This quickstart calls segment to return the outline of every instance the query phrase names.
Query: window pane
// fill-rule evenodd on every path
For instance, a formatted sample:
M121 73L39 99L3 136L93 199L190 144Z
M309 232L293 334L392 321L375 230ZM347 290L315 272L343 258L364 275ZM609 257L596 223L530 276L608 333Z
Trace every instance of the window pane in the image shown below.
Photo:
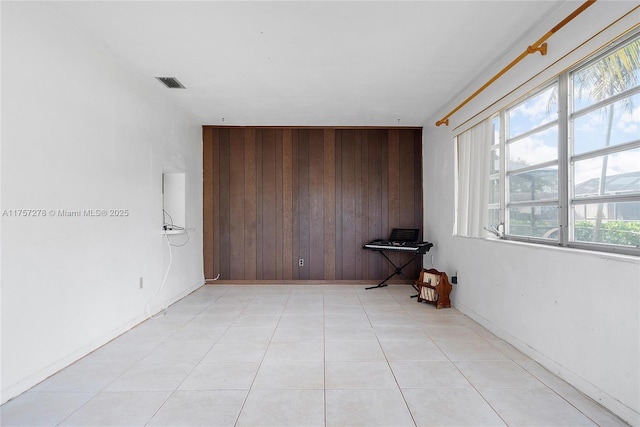
M573 128L574 138L574 154L579 154L640 139L640 93L591 112L575 119Z
M490 154L490 167L489 188L488 229L499 229L501 213L501 195L500 191L501 181L501 140L500 136L501 132L501 116L499 115L492 118L493 136L492 146Z
M508 144L508 148L509 170L516 170L525 167L538 164L549 161L557 160L558 154L558 129L556 125L546 130Z
M515 175L509 176L509 202L523 201L544 200L557 200L558 196L558 168L555 166L547 168L529 171Z
M574 163L574 198L583 198L601 195L626 195L632 193L640 193L640 148L579 161ZM604 182L600 186L600 179L604 175Z
M508 136L511 138L558 119L557 88L557 84L550 87L538 94L528 99L514 108L508 111L509 129Z
M491 204L496 203L500 203L500 194L499 190L500 186L500 182L499 179L492 179L490 180L489 191L489 203Z
M640 71L638 67L637 57L640 50L640 40L635 40L609 55L586 68L572 74L572 80L574 99L574 112L598 102L602 101L631 88L636 87L640 84Z
M494 209L489 209L489 223L490 227L489 228L497 229L499 228L500 220L500 211L499 207Z
M498 148L491 151L491 161L490 159L491 165L490 164L491 168L490 174L494 174L499 172L500 170L500 159L499 148Z
M558 240L558 208L554 206L535 206L529 207L509 208L508 212L509 216L509 229L508 234L516 236L523 236L543 238L554 240Z
M493 130L493 136L492 145L496 145L500 143L500 117L498 116L493 118L492 122Z
M595 204L575 205L572 210L573 214L574 234L574 241L581 242L591 242L640 247L640 200L630 202L622 202Z

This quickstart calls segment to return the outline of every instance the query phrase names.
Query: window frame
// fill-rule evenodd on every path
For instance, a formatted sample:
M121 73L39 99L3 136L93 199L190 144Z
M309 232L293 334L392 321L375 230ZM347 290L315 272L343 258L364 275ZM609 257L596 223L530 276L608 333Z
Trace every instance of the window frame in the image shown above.
M491 147L493 160L494 151L498 152L500 169L497 173L488 173L488 181L499 179L500 202L489 203L487 208L490 212L498 209L499 224L490 223L491 232L501 239L603 252L610 252L640 256L640 246L627 246L608 243L575 241L575 221L573 213L576 207L596 203L629 202L640 202L640 192L633 192L627 195L602 194L590 197L575 198L574 168L577 161L630 151L640 147L640 138L610 146L601 147L574 155L574 138L573 129L575 120L583 116L640 93L640 85L620 92L606 99L598 101L574 112L574 100L572 90L572 76L617 51L628 44L640 39L640 30L619 40L579 64L564 71L491 116L493 123L498 122L499 130L499 141ZM518 140L556 126L558 127L557 160L548 161L509 171L508 145ZM508 118L509 112L548 89L557 83L557 119L544 123L510 138ZM553 199L514 201L510 201L509 178L530 170L539 170L550 166L558 166L558 189L557 200ZM542 207L551 206L557 207L557 239L552 239L510 234L509 209L516 207Z

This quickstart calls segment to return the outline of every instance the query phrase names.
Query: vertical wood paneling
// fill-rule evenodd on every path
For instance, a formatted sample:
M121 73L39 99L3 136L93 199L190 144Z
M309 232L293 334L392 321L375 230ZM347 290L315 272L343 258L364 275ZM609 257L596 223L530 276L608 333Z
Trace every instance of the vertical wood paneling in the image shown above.
M219 171L220 181L220 194L219 201L220 205L219 218L219 223L220 231L219 235L220 245L220 277L224 279L228 279L232 277L230 274L230 212L230 154L230 129L221 129L220 134L220 154Z
M229 150L229 210L230 264L230 277L244 277L245 268L244 261L244 256L245 242L244 238L245 228L244 218L245 212L245 168L244 129L231 129L230 133Z
M212 177L211 181L213 186L213 212L209 214L213 217L213 235L210 237L213 241L214 260L212 268L210 268L211 274L209 278L213 279L221 276L220 261L220 246L221 242L220 215L220 191L221 187L220 180L220 129L213 129L212 136L212 147L211 151L213 156L212 167Z
M383 238L391 228L389 215L390 211L389 188L390 182L389 178L390 174L389 169L389 131L381 132L382 143L381 144L381 163L380 168L382 172L381 177L381 206L380 219L381 217L380 234L372 238Z
M422 135L418 132L413 132L414 160L414 197L415 201L414 208L414 224L423 224L424 220L423 211L423 196L422 165L423 161L422 154ZM429 240L422 233L421 238L424 240ZM422 231L424 233L423 227L419 227Z
M292 194L292 242L292 259L289 261L292 266L292 278L296 280L300 279L300 269L298 266L298 262L300 251L300 216L299 201L300 197L299 172L299 141L300 129L292 130L292 186L294 190Z
M276 131L273 129L264 129L262 137L262 213L262 277L266 279L271 279L276 278L276 247L277 243L276 236L276 164L275 135Z
M335 131L335 171L336 175L335 186L335 201L336 205L335 212L336 229L335 244L335 278L340 279L344 278L343 261L343 225L342 181L342 147L343 131Z
M292 142L292 129L283 129L283 136L282 146L283 154L283 194L282 198L283 214L283 279L290 280L293 278L293 264L291 261L293 258L293 249L292 245L293 235L293 165Z
M282 129L276 129L274 138L275 146L275 194L274 198L275 204L275 233L274 237L275 241L275 257L276 279L283 280L283 206L282 202L283 198L283 133Z
M368 170L366 175L367 179L366 216L366 220L368 227L365 241L367 242L384 235L381 225L382 225L382 147L381 131L377 130L371 130L367 132L368 136L367 141L368 150L367 155L367 164ZM368 251L364 255L363 263L365 266L365 278L377 277L381 277L382 272L381 265L381 257Z
M336 164L335 157L335 130L325 128L323 138L323 204L324 208L323 213L323 241L324 267L323 278L326 280L331 280L336 278L335 267L336 269L336 253L335 249L336 245L336 203L335 180L336 182L335 169Z
M363 219L364 211L362 204L364 199L366 199L366 192L367 190L366 181L362 179L364 174L363 169L367 166L366 148L362 148L367 145L365 141L364 145L362 140L366 134L366 130L355 130L355 150L353 155L354 165L354 186L355 198L354 215L355 233L353 249L355 256L355 274L354 279L362 280L362 258L363 256L362 245L365 241L363 230L365 226Z
M256 279L268 279L263 276L263 256L264 250L263 239L263 176L263 129L256 129L256 141L255 145L256 165L256 250Z
M413 136L412 132L405 130L400 130L399 134L400 138L399 151L399 187L405 191L399 191L399 206L401 206L399 220L400 227L405 228L411 228L414 223L414 212L415 204L413 188L414 188L414 158Z
M309 277L323 277L325 257L324 248L324 140L324 131L321 129L313 129L309 131L309 192L309 256L308 260L309 264Z
M256 226L257 222L257 214L256 203L257 195L256 172L256 131L252 128L247 128L244 132L244 169L245 173L244 182L244 239L243 239L245 247L244 256L244 279L251 280L256 279L256 274L257 230Z
M342 258L343 264L342 279L355 279L357 274L356 255L356 200L357 196L356 185L356 163L355 159L356 143L354 130L346 130L342 132L342 154L341 158L342 162L341 187L342 209L341 213L342 221L342 227L341 231L342 239Z
M389 130L388 155L388 173L389 179L388 196L389 206L388 210L389 224L387 234L390 233L392 228L396 227L400 227L400 181L399 177L400 161L399 153L400 151L400 131L396 129ZM383 266L383 276L385 277L393 272L392 268L386 261ZM399 260L399 254L389 254L390 258L397 264Z
M298 251L298 258L304 260L304 265L298 267L300 279L305 280L310 278L310 243L309 186L309 129L303 129L298 132L298 199L299 231L298 240L299 244Z
M388 153L388 194L389 206L388 210L389 214L389 224L399 224L400 218L400 189L399 176L398 172L400 167L399 150L400 143L399 130L395 129L389 130ZM391 232L390 228L387 232Z
M211 214L203 216L203 262L205 279L214 279L217 273L213 272L214 262L214 250L213 245L215 238L214 234L213 195L214 184L213 177L213 163L214 159L213 150L213 128L203 128L203 211Z
M214 278L219 272L223 279L291 280L303 279L326 280L383 279L393 271L379 255L362 249L363 244L375 238L386 238L393 227L422 228L422 182L421 131L417 129L378 129L240 128L205 127L203 131L203 156L204 256L206 278ZM396 261L401 261L407 254L391 254ZM306 260L303 267L298 266L298 258ZM420 266L408 269L414 276Z

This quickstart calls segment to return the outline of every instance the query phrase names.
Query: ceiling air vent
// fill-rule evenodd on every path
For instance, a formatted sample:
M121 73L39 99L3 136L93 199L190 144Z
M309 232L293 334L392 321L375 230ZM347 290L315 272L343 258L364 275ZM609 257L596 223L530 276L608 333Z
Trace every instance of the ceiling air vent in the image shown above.
M185 87L174 77L156 77L159 81L163 83L167 88L175 89L179 88L181 89L185 89Z

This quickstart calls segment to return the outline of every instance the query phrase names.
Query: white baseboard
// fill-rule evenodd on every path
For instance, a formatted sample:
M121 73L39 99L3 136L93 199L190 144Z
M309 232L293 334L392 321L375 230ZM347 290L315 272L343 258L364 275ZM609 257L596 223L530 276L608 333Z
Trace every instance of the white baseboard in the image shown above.
M616 415L622 420L632 426L640 427L640 413L621 402L617 399L610 395L545 355L537 351L494 324L485 318L462 304L453 304L456 309L484 327L499 338L513 346L552 373L566 382L576 389Z
M143 313L135 318L105 335L89 342L85 345L43 369L2 390L0 397L0 405L22 394L46 379L104 345L148 319L147 313ZM168 300L170 305L178 301L204 285L204 283L199 283L181 292ZM152 309L154 314L162 310L163 306L159 306Z

